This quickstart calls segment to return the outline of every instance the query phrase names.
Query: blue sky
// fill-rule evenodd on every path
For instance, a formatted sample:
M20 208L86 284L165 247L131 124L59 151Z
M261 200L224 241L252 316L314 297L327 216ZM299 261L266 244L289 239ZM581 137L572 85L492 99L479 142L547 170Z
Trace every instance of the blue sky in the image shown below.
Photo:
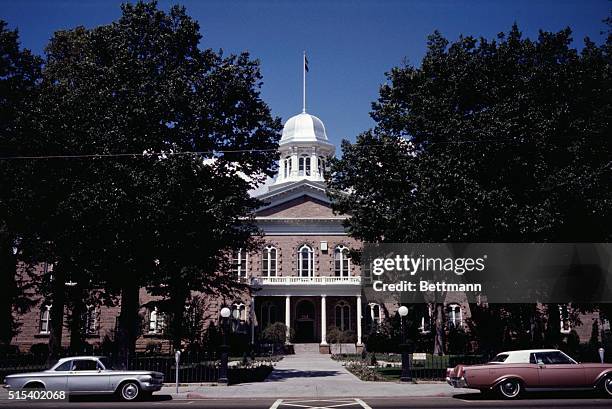
M200 22L204 48L223 49L227 54L247 50L261 61L264 78L263 97L269 104L274 114L286 119L301 111L302 73L302 51L306 50L310 64L307 89L308 111L322 119L332 142L338 144L343 137L351 139L374 124L369 117L371 102L377 98L379 85L385 81L384 73L406 59L417 66L425 52L426 36L438 28L448 39L456 39L460 34L490 37L501 31L507 31L515 20L526 36L535 37L539 28L555 32L569 25L574 31L575 45L579 48L585 35L598 42L602 41L603 20L610 12L612 1L606 0L546 0L416 1L353 1L343 0L309 1L252 0L198 1L183 0L177 2L186 6L189 14ZM107 23L117 18L121 1L105 0L0 0L0 17L19 29L23 45L41 54L53 31L81 25L89 27ZM160 1L160 6L166 9L177 1Z

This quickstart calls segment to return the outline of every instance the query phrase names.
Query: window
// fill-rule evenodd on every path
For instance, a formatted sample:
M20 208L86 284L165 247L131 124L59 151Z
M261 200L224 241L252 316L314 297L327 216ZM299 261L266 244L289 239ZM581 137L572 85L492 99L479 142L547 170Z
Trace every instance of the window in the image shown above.
M270 245L265 247L263 251L262 264L262 271L264 276L273 277L277 275L277 249Z
M298 252L298 275L301 277L313 277L314 261L314 255L313 251L311 247L307 245L303 245Z
M349 249L342 245L340 245L335 248L334 255L334 266L335 276L340 277L345 277L350 275L350 264Z
M500 362L500 363L505 361L509 356L509 354L499 354L495 356L490 362Z
M462 311L459 305L457 304L450 304L447 309L448 309L449 325L453 328L458 328L462 326Z
M88 360L82 359L72 360L73 363L72 368L73 371L96 371L98 368L98 364L96 360L86 359Z
M429 334L431 331L432 311L432 307L429 303L426 310L421 318L421 320L419 328L418 328L420 333L426 335L424 334Z
M232 312L231 313L231 326L232 332L239 333L243 333L247 331L244 324L246 320L246 306L241 302L239 303L234 303L231 308Z
M238 249L240 250L236 251L232 260L232 272L239 278L247 278L247 252L242 249Z
M310 158L307 156L300 156L298 162L298 172L299 176L310 176L311 174L311 167Z
M70 360L63 363L55 368L55 371L70 371L72 367L72 360Z
M40 334L49 334L50 332L51 317L50 315L51 305L44 305L41 310L40 319L40 327L39 325Z
M372 264L368 262L364 261L361 266L362 276L363 276L363 280L368 283L371 282L372 276Z
M263 302L261 309L261 324L260 328L265 329L269 325L278 322L278 307L274 303L270 302Z
M318 157L318 171L319 175L324 176L325 172L325 159L322 157Z
M535 360L537 364L555 365L560 364L577 364L574 360L560 351L552 351L548 352L539 352L531 354ZM534 362L531 356L530 358L530 362Z
M350 324L350 306L345 301L341 301L336 304L335 311L335 317L336 327L343 331L350 330L351 325Z
M160 334L164 332L165 328L165 313L160 311L159 311L158 307L154 307L150 312L149 317L149 333L154 334Z
M566 304L564 305L560 305L559 307L560 321L560 332L564 334L567 334L571 332L571 328L570 321L568 305Z
M82 322L84 327L84 331L86 335L92 335L97 333L97 317L98 311L96 307L92 305L87 305L86 310L84 314Z
M371 322L374 328L378 327L382 321L382 314L381 307L379 304L375 303L369 303L368 305Z
M288 157L284 159L284 178L288 178L290 176L291 172L291 157Z

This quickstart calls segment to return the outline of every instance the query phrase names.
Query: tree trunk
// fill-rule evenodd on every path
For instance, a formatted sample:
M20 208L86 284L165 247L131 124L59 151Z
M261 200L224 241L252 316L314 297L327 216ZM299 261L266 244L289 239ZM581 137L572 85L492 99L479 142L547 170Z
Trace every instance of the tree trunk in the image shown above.
M126 282L121 291L121 305L117 337L117 347L118 355L116 363L122 368L127 368L129 357L134 354L135 348L135 343L138 332L139 287L134 283Z
M80 354L85 352L83 347L84 345L85 332L86 330L83 325L83 315L85 307L81 297L83 295L82 291L76 291L76 296L71 300L72 308L70 319L70 351L74 354Z
M172 319L170 323L171 328L169 328L172 335L172 345L175 351L181 349L181 346L183 337L184 327L183 316L185 308L185 304L187 299L186 291L182 288L172 292L170 303L171 307L171 315Z
M436 307L435 334L434 343L434 355L444 355L444 329L443 308L443 304L437 302Z
M65 267L62 263L58 263L54 268L52 284L52 293L51 295L52 305L50 313L51 323L49 341L49 353L47 361L48 365L54 364L60 357L62 345L62 336L64 323L65 291Z
M0 229L0 286L3 290L3 295L0 299L0 322L4 323L0 327L0 344L5 345L10 345L15 329L15 321L13 313L13 303L16 297L18 290L16 280L16 258L13 252L13 241L8 233L5 229Z

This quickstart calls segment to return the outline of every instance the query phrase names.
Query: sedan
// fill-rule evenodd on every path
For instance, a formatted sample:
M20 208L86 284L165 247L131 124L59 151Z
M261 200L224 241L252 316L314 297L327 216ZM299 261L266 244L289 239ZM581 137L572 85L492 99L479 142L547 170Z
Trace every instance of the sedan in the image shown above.
M148 397L155 391L159 391L163 384L164 377L162 373L150 371L130 370L119 370L113 369L108 359L104 357L80 356L60 359L52 368L41 372L7 375L4 381L4 388L9 390L32 389L41 389L57 391L65 391L70 395L116 394L119 398L125 401L132 401Z
M485 364L468 366L462 365L447 369L447 382L454 387L479 389L483 392L496 391L503 399L514 399L520 397L523 391L572 390L599 390L605 397L612 397L612 364L586 363L579 363L561 351L552 349L541 349L539 350L527 350L511 351L500 353L490 362Z

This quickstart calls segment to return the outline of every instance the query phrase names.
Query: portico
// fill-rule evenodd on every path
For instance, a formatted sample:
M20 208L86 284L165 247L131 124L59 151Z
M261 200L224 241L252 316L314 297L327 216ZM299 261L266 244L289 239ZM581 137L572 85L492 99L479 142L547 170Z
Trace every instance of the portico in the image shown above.
M358 348L362 346L362 322L360 277L299 277L289 276L268 278L256 277L252 278L252 286L257 289L256 293L257 305L262 307L254 310L259 330L263 330L273 318L277 322L284 322L288 330L288 335L293 332L293 337L289 342L306 343L319 343L321 353L329 353L329 345L327 341L327 331L329 327L336 327L343 331L348 331L355 334L355 343ZM284 306L284 313L282 318L274 313L270 314L270 309L278 312L280 304ZM255 326L253 324L251 337L255 339Z

